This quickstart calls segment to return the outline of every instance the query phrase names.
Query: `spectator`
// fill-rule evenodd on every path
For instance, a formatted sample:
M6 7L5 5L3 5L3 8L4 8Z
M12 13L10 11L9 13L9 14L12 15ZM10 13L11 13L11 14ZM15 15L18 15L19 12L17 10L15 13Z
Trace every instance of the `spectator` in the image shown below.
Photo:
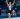
M2 8L0 8L0 16L2 12Z
M14 9L12 12L13 16L16 16L16 11Z

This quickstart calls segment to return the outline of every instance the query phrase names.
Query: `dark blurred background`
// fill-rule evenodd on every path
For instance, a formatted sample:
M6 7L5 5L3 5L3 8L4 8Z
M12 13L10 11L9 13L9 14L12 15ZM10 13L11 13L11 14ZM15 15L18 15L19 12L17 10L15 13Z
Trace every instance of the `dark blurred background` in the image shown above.
M6 5L7 2L11 2L11 3L14 3L13 1L14 1L14 0L0 0L0 8L1 10L0 10L0 13L1 13L0 18L8 18L8 14L7 13L8 13L8 9ZM11 6L14 6L12 8L13 11L16 8L18 9L16 10L17 12L16 13L17 13L17 16L16 17L20 17L20 1L18 0L17 1L15 0L15 4Z

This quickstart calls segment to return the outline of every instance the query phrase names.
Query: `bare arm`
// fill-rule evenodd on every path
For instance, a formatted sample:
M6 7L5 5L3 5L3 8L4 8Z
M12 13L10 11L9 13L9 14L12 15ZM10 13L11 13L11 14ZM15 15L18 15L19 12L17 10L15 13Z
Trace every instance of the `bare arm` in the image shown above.
M13 6L15 2L15 0L14 0L12 4Z

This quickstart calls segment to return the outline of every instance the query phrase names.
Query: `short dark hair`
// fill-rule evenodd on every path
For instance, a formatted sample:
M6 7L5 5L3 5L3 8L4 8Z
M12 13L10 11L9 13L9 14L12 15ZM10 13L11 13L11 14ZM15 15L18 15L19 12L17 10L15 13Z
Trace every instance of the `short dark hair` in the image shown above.
M12 4L14 0L10 0L7 2L11 2L11 4Z

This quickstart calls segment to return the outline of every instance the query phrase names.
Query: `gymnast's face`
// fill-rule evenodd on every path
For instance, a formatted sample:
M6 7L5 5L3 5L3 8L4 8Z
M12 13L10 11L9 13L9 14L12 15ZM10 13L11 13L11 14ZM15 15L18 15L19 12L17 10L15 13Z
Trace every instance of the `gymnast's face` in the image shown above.
M11 2L9 2L9 5L11 5Z

